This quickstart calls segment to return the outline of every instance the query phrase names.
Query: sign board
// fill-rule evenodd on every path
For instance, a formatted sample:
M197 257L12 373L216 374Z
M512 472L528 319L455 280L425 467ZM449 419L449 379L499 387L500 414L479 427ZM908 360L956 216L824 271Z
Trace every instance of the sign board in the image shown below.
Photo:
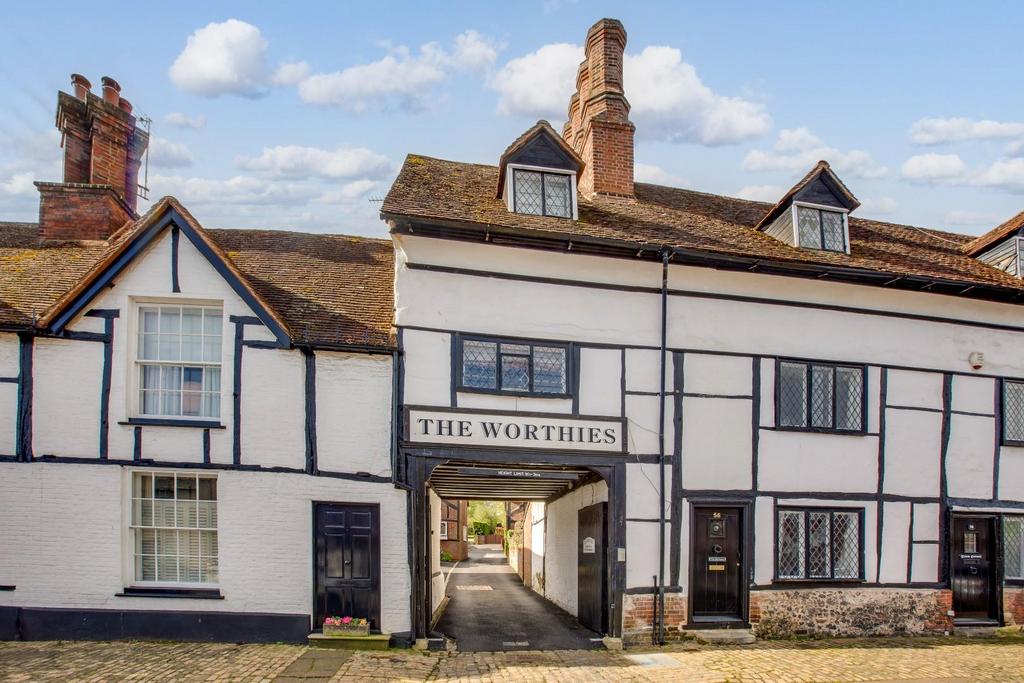
M624 419L616 417L581 417L542 413L504 413L492 411L418 407L406 407L406 441L410 443L454 446L514 448L519 449L624 453L626 441Z
M583 547L582 552L585 554L591 554L595 553L596 544L594 537L585 537L583 540Z

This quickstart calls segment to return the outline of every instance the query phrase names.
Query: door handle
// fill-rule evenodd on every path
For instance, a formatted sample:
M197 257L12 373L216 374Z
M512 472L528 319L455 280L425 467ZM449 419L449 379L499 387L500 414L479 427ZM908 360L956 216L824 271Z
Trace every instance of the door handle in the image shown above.
M351 564L351 560L344 560L343 564L348 565L350 565Z

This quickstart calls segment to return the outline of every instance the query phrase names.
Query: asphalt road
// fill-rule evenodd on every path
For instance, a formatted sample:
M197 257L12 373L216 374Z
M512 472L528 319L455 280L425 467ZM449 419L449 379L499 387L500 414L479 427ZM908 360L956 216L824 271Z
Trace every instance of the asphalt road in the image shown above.
M595 649L603 648L599 635L578 623L574 617L524 586L503 555L499 545L471 546L469 559L458 564L450 576L446 590L450 600L435 629L456 640L458 651L493 651Z

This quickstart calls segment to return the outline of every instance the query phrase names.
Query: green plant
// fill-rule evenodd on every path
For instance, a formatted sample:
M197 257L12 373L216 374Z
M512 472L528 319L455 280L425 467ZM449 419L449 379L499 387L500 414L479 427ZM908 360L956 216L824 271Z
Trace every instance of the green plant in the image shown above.
M446 550L442 550L440 554L440 560L443 562L453 562L454 560L453 556Z

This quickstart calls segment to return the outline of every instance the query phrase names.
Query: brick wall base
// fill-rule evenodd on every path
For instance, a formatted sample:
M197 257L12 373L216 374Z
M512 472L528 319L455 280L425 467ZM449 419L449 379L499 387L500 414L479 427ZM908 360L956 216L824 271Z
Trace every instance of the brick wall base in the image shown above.
M1004 586L1003 593L1003 597L1004 617L1006 625L1024 626L1024 587L1020 586Z
M803 635L815 637L915 635L952 631L952 621L947 612L952 608L952 595L950 590L919 589L840 588L836 589L816 589L757 591L751 594L750 620L759 639L786 638Z
M625 595L623 615L623 640L626 645L650 645L653 639L656 595L648 594L643 595ZM666 593L665 598L665 639L670 642L684 639L683 627L686 623L687 599L683 595Z

